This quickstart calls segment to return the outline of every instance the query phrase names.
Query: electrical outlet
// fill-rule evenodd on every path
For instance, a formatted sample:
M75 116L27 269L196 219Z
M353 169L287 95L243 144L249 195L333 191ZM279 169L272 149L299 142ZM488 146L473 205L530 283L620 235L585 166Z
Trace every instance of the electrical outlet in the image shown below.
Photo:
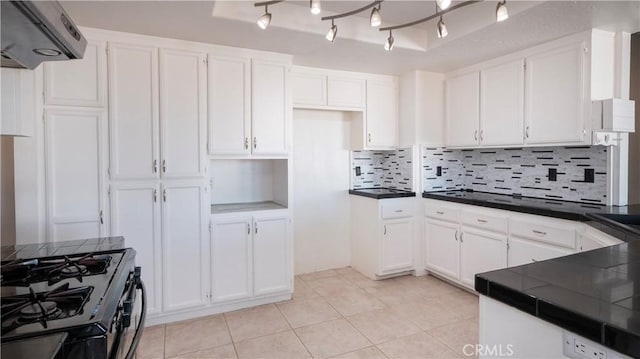
M356 166L355 169L355 174L356 176L360 176L361 174L361 168L360 166Z
M597 343L565 331L563 334L563 354L569 358L578 359L620 359L624 357L616 352Z
M584 182L590 183L594 183L595 181L595 170L591 168L585 168L584 173Z
M557 169L553 168L549 168L548 171L548 180L551 181L557 181Z
M442 176L442 168L441 166L437 166L436 171L436 176L438 177Z

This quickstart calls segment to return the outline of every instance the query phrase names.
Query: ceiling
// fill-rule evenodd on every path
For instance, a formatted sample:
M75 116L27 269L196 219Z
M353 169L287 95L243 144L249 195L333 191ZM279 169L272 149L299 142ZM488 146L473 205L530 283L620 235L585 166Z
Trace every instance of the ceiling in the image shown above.
M337 40L332 44L323 38L330 25L308 11L308 1L290 1L270 6L269 10L273 15L271 26L265 31L259 29L254 23L265 9L254 7L254 3L249 1L103 1L65 1L61 2L76 24L91 27L292 54L297 65L387 74L399 74L413 70L445 72L516 51L557 38L594 28L615 31L640 32L640 1L508 1L510 19L500 23L495 22L495 1L487 1L462 8L444 16L450 34L444 39L436 39L434 20L419 26L393 31L396 46L392 52L384 52L383 45L388 34L368 27L369 11L336 21L339 28ZM434 1L387 0L382 4L383 26L399 24L425 17L434 13ZM366 5L369 1L323 1L322 16L348 11Z

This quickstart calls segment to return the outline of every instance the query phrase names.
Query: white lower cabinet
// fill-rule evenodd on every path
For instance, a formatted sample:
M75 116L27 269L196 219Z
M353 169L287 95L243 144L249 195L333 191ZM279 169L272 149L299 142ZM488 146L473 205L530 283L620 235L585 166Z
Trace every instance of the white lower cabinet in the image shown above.
M247 298L252 295L253 268L252 263L252 221L251 216L236 216L238 217L219 220L214 220L212 228L211 244L212 272L212 299L213 303Z
M476 274L507 267L507 235L494 233L463 227L460 237L461 246L460 257L460 280L467 286L474 287Z
M174 182L162 184L162 234L163 256L163 301L165 310L169 311L200 307L207 304L206 291L209 281L209 258L206 234L208 222L208 205L205 193L206 187L199 183L187 182Z
M558 257L574 253L574 251L569 249L544 243L534 241L512 236L509 240L508 263L509 267L521 265Z
M404 218L406 219L388 220L383 222L383 232L381 256L381 272L386 273L391 273L397 270L404 270L413 266L413 257L412 246L414 229L413 231L414 223L413 218Z
M450 223L436 220L426 219L425 224L426 252L426 265L427 269L449 277L454 279L458 279L460 274L460 244L458 240L459 227L457 223Z
M136 265L142 268L141 274L147 291L147 313L151 315L162 311L162 255L160 221L160 204L158 200L159 185L155 182L141 183L111 185L110 192L112 217L111 226L111 234L124 237L126 245L136 250Z
M600 248L622 243L622 241L618 239L600 231L593 228L587 224L583 224L583 227L578 236L577 246L579 251L586 251Z
M261 296L290 292L292 288L291 248L290 239L289 218L288 213L280 212L276 213L249 213L214 215L212 223L211 247L212 253L212 299L214 303L231 301Z

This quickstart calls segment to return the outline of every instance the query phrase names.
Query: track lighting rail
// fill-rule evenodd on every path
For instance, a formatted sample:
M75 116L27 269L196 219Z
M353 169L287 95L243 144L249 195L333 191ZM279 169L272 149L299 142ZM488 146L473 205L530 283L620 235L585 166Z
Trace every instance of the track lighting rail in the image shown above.
M381 28L380 27L379 31L387 31L399 29L414 26L419 24L442 16L447 13L463 7L484 1L482 0L472 0L459 3L450 7L445 10L441 10L432 15L426 17L415 21L403 24Z
M284 2L284 0L270 0L272 1L267 1L255 3L254 6L257 7L267 6L275 4L282 2Z
M374 7L377 6L383 2L383 0L377 0L367 5L357 9L347 12L330 16L322 17L321 19L322 21L331 20L351 16L359 13Z

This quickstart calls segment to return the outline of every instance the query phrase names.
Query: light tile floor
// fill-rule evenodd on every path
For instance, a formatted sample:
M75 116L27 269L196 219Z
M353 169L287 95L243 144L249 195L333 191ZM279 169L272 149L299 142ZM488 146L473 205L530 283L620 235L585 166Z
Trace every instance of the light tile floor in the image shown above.
M466 358L463 351L464 344L476 344L478 340L478 297L431 276L416 277L406 276L373 282L350 267L301 275L295 278L295 290L292 300L186 321L145 328L137 355L138 359L187 358L213 359L218 358L267 358L271 359L324 358Z

